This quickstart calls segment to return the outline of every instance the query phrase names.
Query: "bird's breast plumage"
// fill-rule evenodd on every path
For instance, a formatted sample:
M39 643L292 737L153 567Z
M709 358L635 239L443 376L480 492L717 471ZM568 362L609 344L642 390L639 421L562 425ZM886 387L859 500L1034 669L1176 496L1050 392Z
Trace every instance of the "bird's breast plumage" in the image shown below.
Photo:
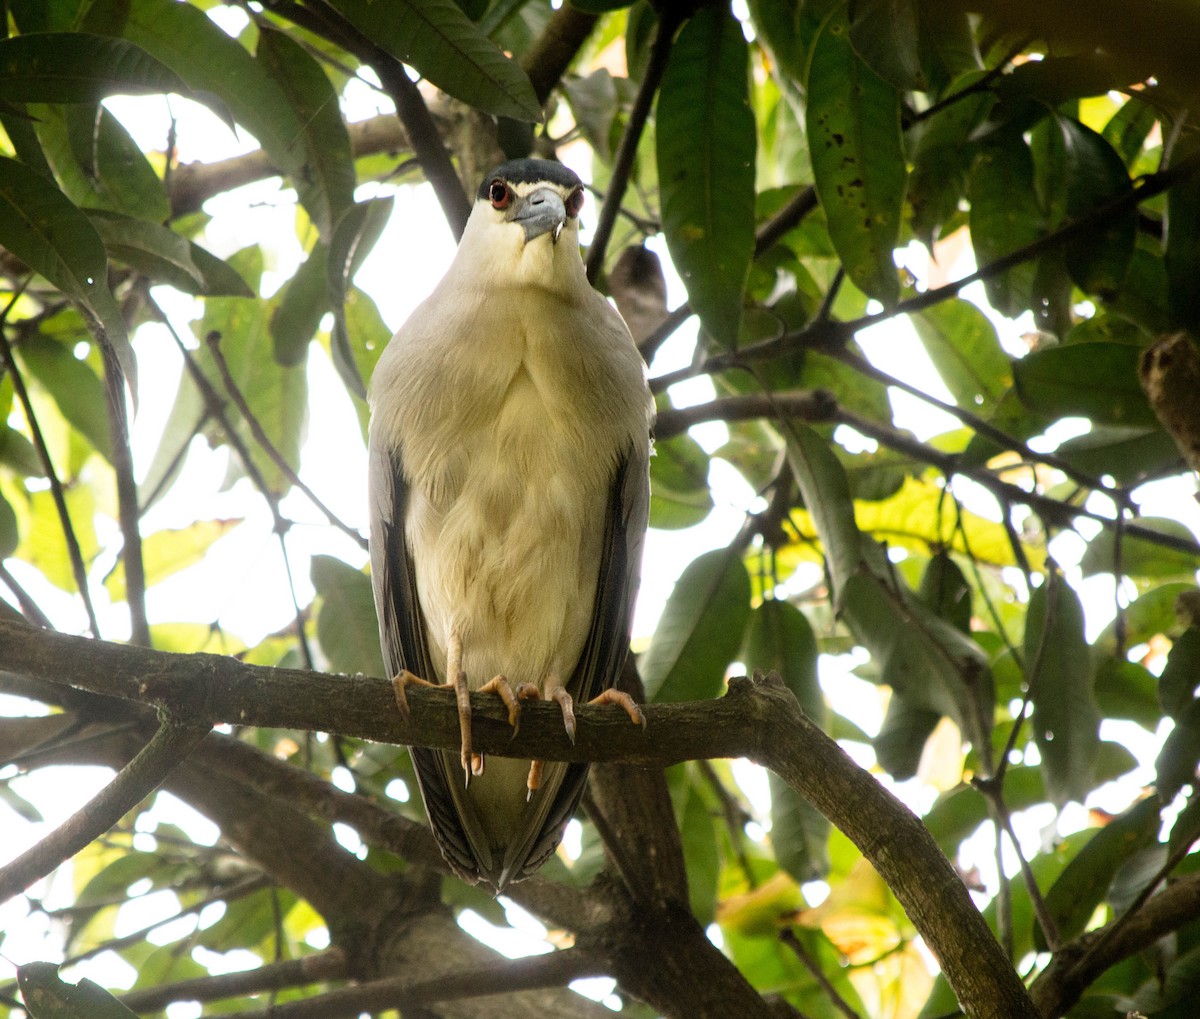
M390 347L377 373L373 426L390 430L389 442L402 450L409 491L405 524L435 665L444 673L447 636L453 630L462 637L464 669L473 688L502 673L513 683L542 684L549 675L568 680L587 635L601 551L603 522L617 460L635 443L648 441L642 366L620 320L604 300L587 289L564 335L561 299L531 291L518 300L479 301L476 315L462 314L433 333L418 311Z

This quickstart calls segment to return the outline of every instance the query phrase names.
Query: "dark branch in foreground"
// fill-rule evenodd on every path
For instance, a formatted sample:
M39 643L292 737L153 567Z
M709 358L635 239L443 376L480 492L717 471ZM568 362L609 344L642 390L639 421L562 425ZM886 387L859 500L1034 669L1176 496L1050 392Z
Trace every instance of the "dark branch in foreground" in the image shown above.
M520 733L514 737L499 699L473 695L475 745L484 753L550 760L616 761L659 767L684 760L744 756L772 770L809 800L857 845L892 889L930 948L969 1014L986 1019L1032 1019L1039 1014L956 873L920 820L855 763L803 711L779 678L731 681L728 695L713 702L646 706L647 730L631 724L623 710L581 706L576 745L566 739L557 705L533 702L524 708ZM176 655L46 632L6 621L0 627L7 668L40 678L165 709L196 724L229 723L328 731L380 741L452 748L459 744L458 720L451 692L414 688L408 724L398 718L390 682L372 677L340 677L252 666L214 655Z

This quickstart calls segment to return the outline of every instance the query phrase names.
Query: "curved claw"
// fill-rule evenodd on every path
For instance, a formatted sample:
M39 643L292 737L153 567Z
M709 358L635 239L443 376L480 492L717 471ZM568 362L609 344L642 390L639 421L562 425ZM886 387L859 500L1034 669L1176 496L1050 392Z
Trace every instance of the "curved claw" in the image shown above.
M469 786L471 774L481 774L483 769L483 757L472 753L471 722L471 711L466 674L459 670L453 678L452 683L455 694L460 725L461 743L460 761L464 770L464 786Z
M640 725L644 731L647 726L647 721L640 707L628 693L613 688L609 688L587 703L591 705L612 704L622 707L626 712L634 724Z
M494 693L500 698L507 708L508 712L508 723L513 728L512 738L515 738L519 730L520 716L520 691L514 691L506 677L502 675L497 675L479 689L478 693Z
M566 733L573 746L575 742L576 724L572 697L564 687L556 687L551 694L551 699L555 700L560 706L563 718L563 722Z

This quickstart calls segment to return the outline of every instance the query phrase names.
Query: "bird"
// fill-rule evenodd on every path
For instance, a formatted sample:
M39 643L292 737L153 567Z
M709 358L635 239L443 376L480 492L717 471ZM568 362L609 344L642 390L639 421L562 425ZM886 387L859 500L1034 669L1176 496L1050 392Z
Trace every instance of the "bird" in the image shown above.
M579 216L585 193L580 177L556 160L520 159L499 164L482 180L452 262L441 280L390 340L371 375L368 453L371 571L383 658L401 713L407 716L407 688L415 684L446 685L456 692L461 732L460 751L408 747L433 834L450 868L467 882L490 884L496 893L535 872L554 852L583 794L588 764L526 761L472 752L469 692L491 692L503 699L515 728L522 702L534 698L558 702L567 734L574 741L576 703L612 703L644 727L644 716L630 695L614 688L627 655L649 507L649 464L654 407L644 361L620 314L588 281L580 253Z

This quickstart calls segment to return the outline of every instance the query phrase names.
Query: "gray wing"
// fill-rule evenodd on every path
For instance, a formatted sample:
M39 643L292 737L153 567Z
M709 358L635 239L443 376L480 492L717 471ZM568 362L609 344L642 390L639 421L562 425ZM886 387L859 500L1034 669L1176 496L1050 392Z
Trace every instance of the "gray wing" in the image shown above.
M370 549L373 587L384 663L391 678L405 669L430 682L438 681L427 641L425 620L418 599L415 569L405 538L405 519L409 490L404 477L402 450L381 450L372 443L369 452L369 496L371 503ZM408 747L432 830L445 858L463 879L473 883L479 878L479 867L463 829L448 783L448 777L439 752L428 748Z
M629 449L617 465L610 491L592 617L588 636L567 689L578 703L585 703L616 684L628 652L633 609L640 576L641 558L649 512L649 436L644 445ZM555 850L566 826L578 807L587 780L588 764L570 764L522 863L512 868L513 878L518 880L535 872Z
M581 655L568 685L569 693L582 704L617 682L627 653L649 507L649 437L644 445L628 450L617 465L610 489L591 623ZM400 450L389 452L371 447L369 471L372 506L371 537L372 578L385 665L392 677L405 667L422 678L436 680L427 641L425 622L418 599L414 566L407 547L404 522L408 493ZM447 861L459 876L470 882L478 881L482 871L464 830L442 753L428 748L409 747L433 833ZM543 813L522 860L504 868L514 881L533 874L554 851L583 794L588 771L587 764L571 764Z

